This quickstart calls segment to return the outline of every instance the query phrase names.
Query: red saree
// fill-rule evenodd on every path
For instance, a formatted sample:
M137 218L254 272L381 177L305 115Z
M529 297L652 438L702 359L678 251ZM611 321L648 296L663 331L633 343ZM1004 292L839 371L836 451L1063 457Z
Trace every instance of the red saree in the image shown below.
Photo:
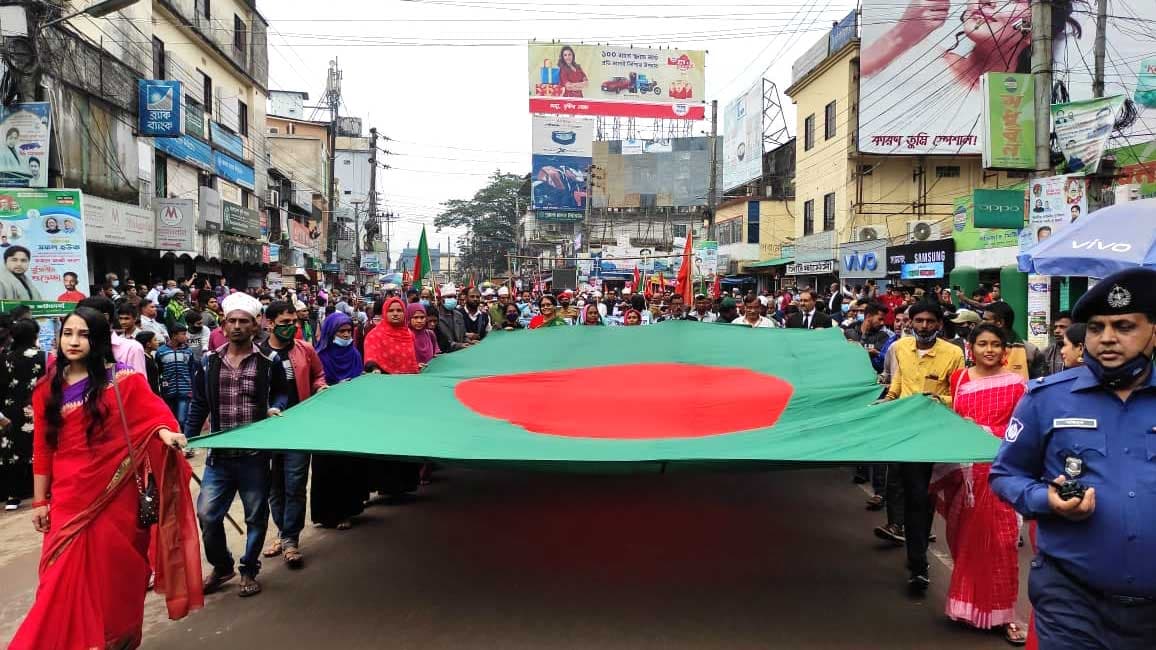
M189 490L191 468L180 453L163 445L157 433L162 428L180 430L163 401L152 393L144 376L119 365L115 374L123 398L133 454L129 457L114 390L108 389L101 396L105 414L103 426L90 442L85 439L88 416L83 407L83 381L65 389L64 421L55 450L47 446L41 426L36 428L34 473L51 477L50 529L45 538L39 570L39 583L35 602L10 645L10 650L85 650L138 647L141 640L144 602L150 571L150 542L155 550L155 590L165 595L170 618L178 619L203 606L198 528ZM159 524L147 530L137 527L138 490L131 470L137 465L151 467L159 494ZM44 409L51 385L43 380L32 396L36 422L45 422Z
M988 485L989 463L978 463L969 466L937 465L930 490L938 493L937 509L947 522L947 540L954 562L946 607L947 616L984 630L1014 622L1014 608L1019 588L1018 551L1019 518L1013 508L998 498ZM972 420L997 437L1002 437L1015 408L1026 389L1025 379L1010 371L991 377L971 380L966 369L952 376L953 409L962 416Z

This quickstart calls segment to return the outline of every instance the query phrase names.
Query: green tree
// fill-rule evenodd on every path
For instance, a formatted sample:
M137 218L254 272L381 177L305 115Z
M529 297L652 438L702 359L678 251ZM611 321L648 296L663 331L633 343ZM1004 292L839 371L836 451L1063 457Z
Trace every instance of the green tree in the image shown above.
M434 225L438 228L466 228L468 232L460 241L460 269L465 275L471 272L484 273L492 270L496 274L504 274L507 270L507 254L516 248L516 234L521 208L524 204L518 192L523 183L523 176L498 171L491 175L487 185L481 189L469 200L456 199L444 202L440 214L435 218Z

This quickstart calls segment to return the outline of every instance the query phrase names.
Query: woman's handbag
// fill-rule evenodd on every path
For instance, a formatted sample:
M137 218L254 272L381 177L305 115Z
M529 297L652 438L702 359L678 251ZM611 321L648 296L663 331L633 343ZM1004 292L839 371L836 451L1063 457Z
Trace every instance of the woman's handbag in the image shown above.
M158 492L154 476L148 466L147 456L144 461L147 480L143 479L135 466L131 467L138 490L138 500L137 523L140 528L147 528L159 522L159 509ZM123 402L114 372L113 387L117 401L119 414L131 464L133 451Z

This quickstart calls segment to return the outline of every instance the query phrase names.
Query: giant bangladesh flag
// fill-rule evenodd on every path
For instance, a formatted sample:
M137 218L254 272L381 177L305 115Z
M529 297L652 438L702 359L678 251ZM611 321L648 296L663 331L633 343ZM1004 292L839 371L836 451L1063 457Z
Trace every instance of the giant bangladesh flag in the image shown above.
M646 327L566 327L514 332L492 332L482 344L435 358L422 375L368 376L334 387L273 418L226 433L195 439L194 447L341 452L478 464L643 471L684 464L748 464L884 462L979 462L993 459L999 440L929 398L917 397L875 405L881 389L863 348L847 343L839 330L760 329L675 321Z

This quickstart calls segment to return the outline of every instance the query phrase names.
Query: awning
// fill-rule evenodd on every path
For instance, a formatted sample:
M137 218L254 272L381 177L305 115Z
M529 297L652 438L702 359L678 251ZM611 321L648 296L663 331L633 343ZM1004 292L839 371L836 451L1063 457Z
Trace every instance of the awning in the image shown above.
M760 269L789 264L794 262L794 256L790 257L782 257L765 261L761 261L756 263L746 264L742 267L748 270L753 269Z

